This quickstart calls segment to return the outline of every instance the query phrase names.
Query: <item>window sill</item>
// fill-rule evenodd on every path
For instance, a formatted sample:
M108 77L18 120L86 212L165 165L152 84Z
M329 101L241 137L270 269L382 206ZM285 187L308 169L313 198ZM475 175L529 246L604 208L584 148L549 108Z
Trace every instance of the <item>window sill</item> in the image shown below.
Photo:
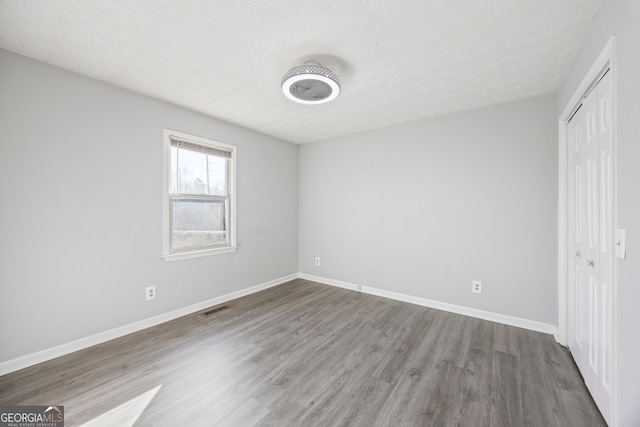
M177 253L170 254L166 254L162 256L165 261L169 262L181 260L201 257L221 254L233 252L237 250L238 246L233 246L229 247L211 249L194 251Z

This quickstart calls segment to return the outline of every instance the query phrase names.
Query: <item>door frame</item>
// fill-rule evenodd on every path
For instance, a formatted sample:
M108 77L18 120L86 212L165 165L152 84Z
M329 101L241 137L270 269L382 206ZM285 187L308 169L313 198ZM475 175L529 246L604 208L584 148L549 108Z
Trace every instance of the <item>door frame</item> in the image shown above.
M569 310L568 289L568 140L568 123L580 104L584 96L590 92L600 79L605 69L609 68L612 78L612 199L613 237L617 226L617 66L615 52L616 41L615 36L611 36L608 41L559 117L558 216L558 332L555 338L558 343L566 347L568 346L568 314ZM612 426L617 426L615 386L617 382L617 372L615 360L617 360L617 316L615 308L617 304L617 262L614 254L614 261L612 265L612 295L611 299L612 307L612 382L611 386L612 404Z

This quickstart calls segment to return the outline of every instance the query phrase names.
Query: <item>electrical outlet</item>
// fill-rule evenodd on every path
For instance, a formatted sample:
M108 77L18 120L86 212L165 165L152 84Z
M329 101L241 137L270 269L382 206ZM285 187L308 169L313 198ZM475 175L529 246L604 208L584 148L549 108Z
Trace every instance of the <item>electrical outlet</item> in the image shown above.
M472 281L472 292L475 293L481 294L482 292L482 282L480 281Z
M315 257L315 264L316 266L320 266L320 257Z
M156 297L156 287L154 286L148 286L150 287L146 287L145 293L146 295L146 299L147 301L154 300Z

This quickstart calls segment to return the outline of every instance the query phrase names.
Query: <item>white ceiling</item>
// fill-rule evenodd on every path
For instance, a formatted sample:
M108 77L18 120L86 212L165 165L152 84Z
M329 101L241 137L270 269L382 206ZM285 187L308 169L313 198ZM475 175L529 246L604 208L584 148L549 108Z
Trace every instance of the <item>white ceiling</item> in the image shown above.
M140 93L145 94L296 143L303 143L421 118L555 92L559 86L601 0L259 0L0 0L0 47ZM280 82L287 69L313 59L337 73L344 88L339 98L331 103L313 106L295 104L281 95Z

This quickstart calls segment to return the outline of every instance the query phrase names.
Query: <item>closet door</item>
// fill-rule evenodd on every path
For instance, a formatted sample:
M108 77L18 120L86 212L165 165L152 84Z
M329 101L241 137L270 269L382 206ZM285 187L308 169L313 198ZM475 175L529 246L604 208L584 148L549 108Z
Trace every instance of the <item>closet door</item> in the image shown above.
M612 297L611 292L613 253L612 182L612 147L611 78L608 72L584 100L581 107L569 123L569 165L570 175L569 191L570 203L569 234L569 264L570 268L569 287L569 344L571 352L595 401L606 419L610 421L611 412L612 336Z
M583 365L584 353L582 335L582 314L581 309L583 274L582 264L584 231L583 204L583 187L584 183L582 161L582 154L586 129L586 118L584 105L582 105L571 119L568 125L568 157L569 161L568 180L569 241L568 246L568 277L569 281L568 292L569 347L579 368Z

